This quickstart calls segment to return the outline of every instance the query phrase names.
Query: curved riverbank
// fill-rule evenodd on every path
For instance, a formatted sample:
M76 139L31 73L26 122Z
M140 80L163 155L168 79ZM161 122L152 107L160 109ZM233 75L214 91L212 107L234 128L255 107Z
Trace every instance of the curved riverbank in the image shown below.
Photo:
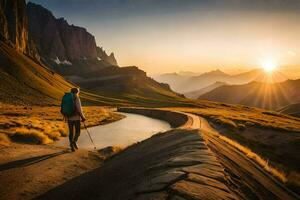
M142 108L126 107L121 107L117 109L119 112L132 113L139 114L158 119L163 120L169 123L172 127L173 128L177 128L186 126L190 126L192 124L192 120L188 115L183 113L165 110L155 109Z
M119 112L115 114L120 114L124 116L123 119L115 122L104 125L92 127L88 128L92 139L97 149L101 149L110 146L115 146L119 147L124 148L134 143L147 139L153 135L159 132L164 132L171 129L170 123L158 119L152 118L142 115L130 113L121 113ZM86 129L83 129L77 143L80 148L91 150L94 148L87 133ZM56 143L55 145L64 147L69 148L69 142L68 138L64 138Z

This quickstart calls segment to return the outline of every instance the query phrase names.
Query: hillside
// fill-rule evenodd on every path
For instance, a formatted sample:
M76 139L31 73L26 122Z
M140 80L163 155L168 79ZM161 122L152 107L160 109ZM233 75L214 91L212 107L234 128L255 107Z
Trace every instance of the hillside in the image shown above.
M53 104L57 103L59 98L74 85L64 80L62 77L48 69L36 63L29 58L21 54L2 42L0 42L0 86L1 94L0 101L2 102L24 104Z
M94 72L83 74L80 76L72 76L66 77L70 80L81 86L83 88L93 92L93 93L109 97L116 99L122 99L126 103L131 104L131 103L139 105L150 106L163 106L172 104L173 105L188 105L192 103L181 95L178 94L172 91L167 84L159 83L152 79L147 76L145 72L141 70L134 66L127 67L123 67L111 66Z
M224 85L229 85L225 82L218 82L220 81L216 82L215 83L201 89L185 93L184 92L185 97L193 99L197 99L200 96L204 94L213 90L214 89Z
M75 85L65 80L63 77L44 66L36 62L0 41L0 92L1 90L0 102L28 105L49 105L58 104L65 91L68 92L70 88L75 87ZM100 104L105 104L117 102L117 100L115 100L91 94L83 91L81 95L85 102L92 102Z
M300 103L298 102L299 103L294 103L283 107L277 110L279 112L290 115L297 117L300 117Z
M253 82L246 84L242 85L238 85L222 86L200 96L199 99L221 102L236 104L241 104L249 106L252 106L269 109L278 109L289 104L299 102L300 98L300 79L296 80L289 80L279 83L271 83Z

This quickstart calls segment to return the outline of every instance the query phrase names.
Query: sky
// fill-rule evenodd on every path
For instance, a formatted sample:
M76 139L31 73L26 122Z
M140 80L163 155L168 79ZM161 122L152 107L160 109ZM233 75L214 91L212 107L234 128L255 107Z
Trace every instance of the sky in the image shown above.
M204 72L218 68L227 72L237 73L264 65L269 62L275 63L288 73L300 75L300 0L175 0L39 0L30 0L42 5L52 11L56 17L65 17L69 23L84 27L95 36L98 46L102 46L109 52L114 52L120 66L136 65L151 74L180 71Z

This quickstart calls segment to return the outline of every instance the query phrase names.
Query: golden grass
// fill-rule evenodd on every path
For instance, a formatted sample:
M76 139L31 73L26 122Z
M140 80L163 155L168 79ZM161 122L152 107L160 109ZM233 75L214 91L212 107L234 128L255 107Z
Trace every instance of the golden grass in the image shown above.
M11 142L8 136L4 133L0 133L0 146L9 146Z
M60 137L64 137L68 135L67 124L63 121L63 117L60 113L60 108L55 106L51 107L45 107L33 106L29 107L12 105L6 104L1 104L0 107L1 108L0 115L0 144L5 145L9 145L9 141L16 142L21 142L37 144L48 144L59 139ZM87 119L85 124L88 126L94 126L103 124L118 120L123 117L118 114L110 112L108 108L92 106L88 107L84 107L83 109Z
M104 161L105 160L109 158L112 157L117 154L124 150L125 149L127 148L123 148L118 146L108 146L108 147L98 150L98 151L102 157Z
M191 113L202 116L219 125L225 128L229 128L233 130L242 129L249 127L256 127L265 128L283 131L287 131L300 132L300 118L298 118L271 111L267 111L263 109L256 108L239 105L235 105L220 103L205 101L198 101L198 107L172 108L177 110Z
M286 183L294 191L299 191L300 187L300 173L299 157L300 133L300 118L298 118L272 111L240 105L235 105L220 103L205 101L198 101L198 107L192 107L170 108L168 109L191 113L202 117L208 120L213 127L218 130L221 135L239 144L238 148L262 166L269 172L279 179Z
M285 173L278 169L277 169L269 164L268 160L266 160L261 157L252 151L248 148L244 146L243 146L236 142L224 136L219 135L218 137L227 143L233 146L244 154L248 157L253 160L266 170L268 172L275 177L284 183L286 183L288 179Z

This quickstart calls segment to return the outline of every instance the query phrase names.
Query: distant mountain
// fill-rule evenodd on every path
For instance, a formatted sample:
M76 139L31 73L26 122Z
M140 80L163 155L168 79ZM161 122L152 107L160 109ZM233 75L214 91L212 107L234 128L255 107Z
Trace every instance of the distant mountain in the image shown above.
M279 109L276 111L286 114L291 115L297 117L299 117L300 119L300 102L296 103L290 104Z
M202 73L197 73L190 71L181 71L177 73L179 74L177 75L188 76L197 76L201 74Z
M177 73L166 73L164 74L152 76L154 77L152 78L161 83L165 83L169 84L172 89L173 90L178 92L182 92L183 91L179 89L181 85L187 81L191 78L190 76L182 75L181 75Z
M197 91L207 87L217 82L225 82L229 84L244 84L248 83L252 81L261 81L263 82L266 78L264 71L260 69L251 70L247 72L234 75L230 75L221 71L221 70L217 69L217 70L212 71L196 76L184 76L177 74L164 74L154 77L154 79L160 82L168 83L172 89L178 92L186 94L190 92ZM285 76L279 73L276 73L276 80L279 82L286 80Z
M289 80L279 83L264 83L255 81L247 84L241 85L232 85L222 86L215 89L207 93L200 96L199 99L229 103L236 104L240 104L275 110L293 103L300 102L300 79L297 80Z
M199 97L200 96L210 91L212 91L212 90L221 86L228 85L226 82L218 82L220 81L216 82L210 85L199 90L194 91L186 93L184 93L185 97L192 99L198 99Z
M57 19L49 10L39 5L29 2L27 5L28 20L29 28L29 35L35 43L43 62L58 72L63 74L78 73L83 73L96 70L105 67L118 64L112 52L109 56L102 48L97 47L94 36L91 34L84 28L73 25L69 25L65 19L61 18ZM81 67L84 62L85 67ZM73 70L68 70L69 67Z

